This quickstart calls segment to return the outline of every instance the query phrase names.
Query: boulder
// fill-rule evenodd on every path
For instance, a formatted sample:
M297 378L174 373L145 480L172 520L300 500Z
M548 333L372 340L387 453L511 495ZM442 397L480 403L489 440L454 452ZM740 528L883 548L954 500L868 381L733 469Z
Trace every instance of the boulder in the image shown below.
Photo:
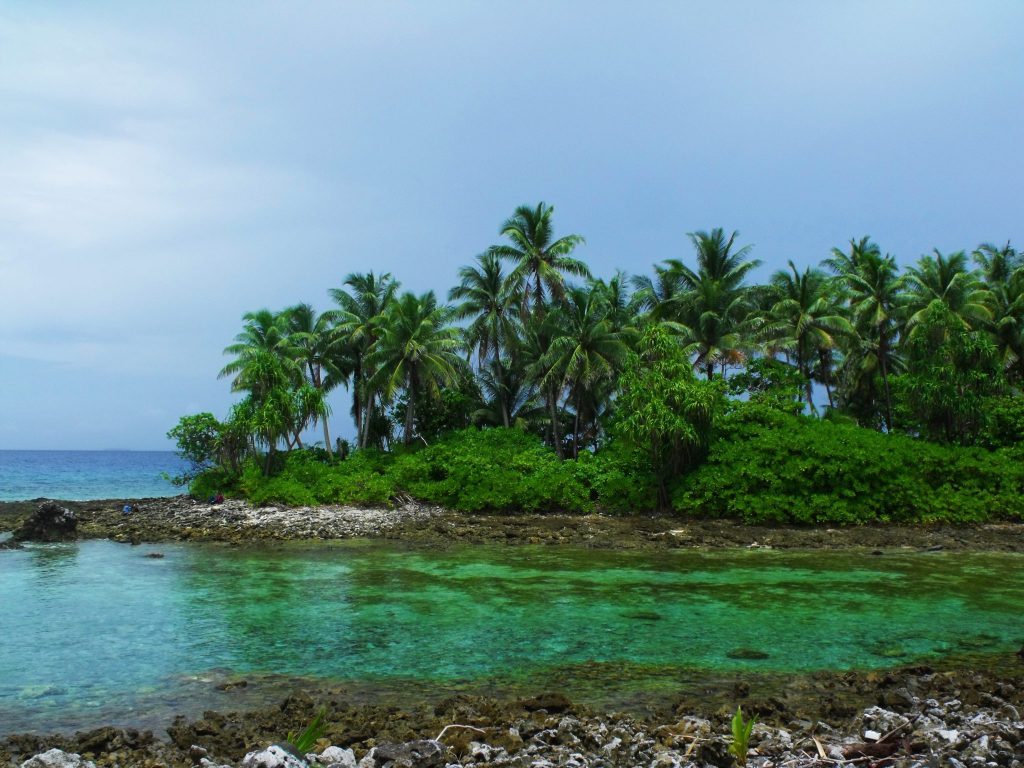
M328 768L356 768L357 764L354 753L352 749L345 749L334 745L326 747L319 755L307 754L307 761L313 764L324 766L328 766Z
M59 749L54 748L30 758L21 764L21 768L95 768L94 763L85 760L78 754L65 752Z
M358 764L358 768L442 768L445 764L445 749L442 744L434 740L420 740L404 743L383 743L372 748Z
M30 541L53 542L69 540L73 540L76 536L78 521L73 511L63 507L52 501L47 501L42 503L34 513L13 533L12 541Z
M244 757L241 764L242 768L308 768L307 762L282 745L274 744L264 749L251 752Z

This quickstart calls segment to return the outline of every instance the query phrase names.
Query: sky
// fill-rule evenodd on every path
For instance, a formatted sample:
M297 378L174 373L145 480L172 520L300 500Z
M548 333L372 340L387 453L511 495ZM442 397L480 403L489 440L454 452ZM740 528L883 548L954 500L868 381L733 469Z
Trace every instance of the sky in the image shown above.
M167 449L166 432L182 414L209 411L223 417L236 397L218 373L245 311L308 302L329 309L328 290L354 271L391 271L407 290L447 293L460 267L498 240L499 225L522 203L554 205L556 230L587 238L578 253L598 275L647 273L666 257L693 261L687 231L734 229L762 262L759 280L792 260L800 266L816 263L853 237L869 235L906 265L936 247L946 253L986 242L1024 241L1024 44L1024 2L594 2L194 2L158 3L9 0L0 6L0 449ZM332 432L352 435L347 392L333 396Z

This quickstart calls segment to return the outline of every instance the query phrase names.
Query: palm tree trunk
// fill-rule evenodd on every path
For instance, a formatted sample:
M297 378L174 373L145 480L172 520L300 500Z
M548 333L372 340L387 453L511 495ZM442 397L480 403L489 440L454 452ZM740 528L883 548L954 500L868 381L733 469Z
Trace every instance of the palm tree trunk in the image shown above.
M812 383L810 375L803 364L801 367L801 371L805 379L805 390L810 413L815 414L817 413L813 402Z
M887 345L885 341L880 327L879 355L882 375L886 409L885 413L886 427L887 432L892 432L892 414L891 395L888 377L887 352Z
M563 459L564 455L561 438L561 432L558 420L558 416L557 393L553 392L553 387L549 385L548 401L549 405L551 429L552 441L557 455L559 459Z
M328 420L326 415L322 417L323 427L325 446L328 456L333 456L331 445L330 435L328 425Z
M406 387L407 393L407 403L403 441L405 445L409 445L412 441L415 401L415 390L413 386L412 376L411 371L407 378L407 383Z
M369 435L370 425L372 419L375 396L371 393L368 397L365 405L366 411L363 419L359 445L360 448L367 448Z
M573 435L573 457L574 459L578 458L580 417L580 397L578 391L575 400L575 411Z

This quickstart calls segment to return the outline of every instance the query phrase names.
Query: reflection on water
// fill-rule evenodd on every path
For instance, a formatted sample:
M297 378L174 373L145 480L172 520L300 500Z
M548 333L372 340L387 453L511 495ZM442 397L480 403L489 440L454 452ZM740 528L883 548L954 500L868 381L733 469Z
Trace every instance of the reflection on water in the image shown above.
M1024 559L1014 555L915 554L868 557L858 553L694 552L615 552L549 547L466 548L440 552L410 550L383 543L240 549L214 545L163 545L145 548L98 541L0 551L0 731L114 720L139 723L154 713L185 709L224 675L256 677L305 676L374 688L540 685L597 689L679 685L695 676L884 667L954 654L1013 650L1020 645L1019 606L1024 595ZM146 558L156 548L164 558Z

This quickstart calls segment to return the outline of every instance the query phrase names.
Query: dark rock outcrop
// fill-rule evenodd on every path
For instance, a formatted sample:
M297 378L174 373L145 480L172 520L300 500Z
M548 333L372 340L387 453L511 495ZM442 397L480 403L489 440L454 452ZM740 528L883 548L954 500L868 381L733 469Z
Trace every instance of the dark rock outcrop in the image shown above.
M13 534L12 541L16 542L25 541L54 542L71 540L76 539L78 520L74 512L52 501L44 501L37 509Z

